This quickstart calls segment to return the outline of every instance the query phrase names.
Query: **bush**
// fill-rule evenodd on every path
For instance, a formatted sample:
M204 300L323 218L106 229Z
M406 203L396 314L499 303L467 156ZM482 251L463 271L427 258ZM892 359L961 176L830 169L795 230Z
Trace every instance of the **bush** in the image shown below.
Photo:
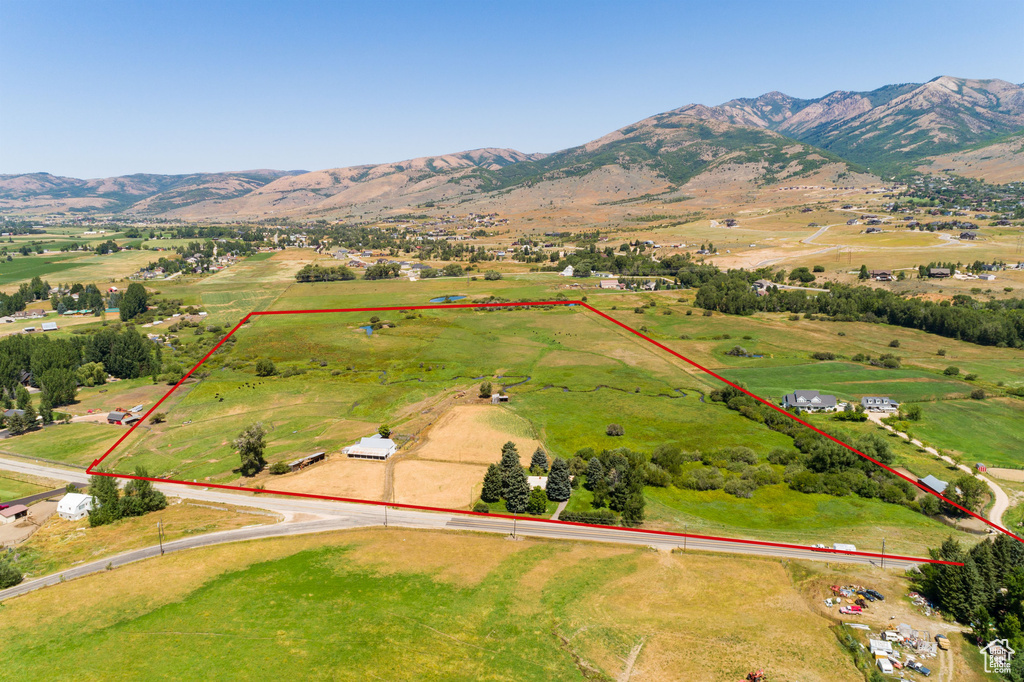
M727 355L737 357L744 357L748 355L747 350L741 346L737 345L724 353Z
M479 398L490 398L492 394L492 386L490 382L484 382L480 384L479 393Z
M970 373L966 375L965 374L964 379L966 381L973 381L977 380L978 376L976 373Z
M275 375L277 371L276 367L270 359L266 358L261 358L256 362L255 371L257 376L264 377Z
M535 515L540 515L545 513L547 506L547 495L541 487L537 486L531 490L526 509L527 513Z
M757 463L758 459L756 453L749 448L741 446L736 447L726 448L720 452L729 462L740 462L752 465Z
M596 511L575 512L564 511L558 519L569 522L603 525L617 525L615 514L607 510L594 510Z
M825 272L825 270L824 266L820 265L816 265L812 267L812 272L816 273Z
M724 478L720 470L716 467L704 466L692 470L679 481L679 487L702 491L720 489L724 486Z
M290 467L284 462L276 462L269 467L269 473L276 475L280 475L285 474L290 472Z
M151 415L151 423L156 424L164 423L166 420L166 413L158 412Z
M727 493L742 498L751 498L757 487L755 483L749 480L735 477L725 482L723 490Z
M780 448L775 448L767 455L767 459L770 463L780 465L788 465L798 461L802 453L794 449Z
M489 513L490 509L489 505L483 501L479 501L474 505L473 510L474 512L483 513Z
M500 280L504 277L500 272L494 271L489 271L484 274L484 279L490 281Z
M14 566L12 562L7 559L0 559L0 589L5 589L16 585L22 582L23 576L21 572Z
M937 355L940 356L945 356L947 351L944 349L938 349L937 351Z
M828 361L835 360L836 356L834 353L825 351L819 351L811 354L810 358L817 360L824 361Z
M943 372L944 375L949 376L956 376L960 374L959 368L954 366L948 366Z
M984 400L986 397L986 392L982 389L975 389L971 392L970 397L971 399L980 400Z
M895 340L890 341L888 345L889 347L894 348L899 348L900 344L899 340L893 339Z
M622 426L617 424L609 424L606 429L606 434L609 436L624 436L624 430Z

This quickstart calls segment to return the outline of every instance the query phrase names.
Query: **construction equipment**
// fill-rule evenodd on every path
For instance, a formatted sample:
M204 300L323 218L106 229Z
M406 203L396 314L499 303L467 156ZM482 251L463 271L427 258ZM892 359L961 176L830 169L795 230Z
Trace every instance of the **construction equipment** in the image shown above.
M757 670L749 673L748 674L745 679L745 682L764 682L766 679L766 675L762 668Z

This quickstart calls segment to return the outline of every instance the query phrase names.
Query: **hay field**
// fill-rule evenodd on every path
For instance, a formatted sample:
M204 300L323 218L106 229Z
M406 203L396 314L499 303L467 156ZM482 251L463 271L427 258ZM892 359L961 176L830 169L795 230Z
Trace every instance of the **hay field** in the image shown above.
M856 681L863 679L837 645L828 620L812 609L779 562L751 558L657 553L639 549L533 540L512 543L497 537L392 529L276 539L201 549L133 564L7 601L4 614L20 626L0 643L0 661L12 677L33 678L73 667L79 680L102 679L112 670L129 677L162 677L188 669L209 678L252 677L361 680L386 669L403 671L403 679L471 679L564 680L619 677L627 672L626 659L636 650L631 680L696 679L733 682L755 668L765 667L775 679Z

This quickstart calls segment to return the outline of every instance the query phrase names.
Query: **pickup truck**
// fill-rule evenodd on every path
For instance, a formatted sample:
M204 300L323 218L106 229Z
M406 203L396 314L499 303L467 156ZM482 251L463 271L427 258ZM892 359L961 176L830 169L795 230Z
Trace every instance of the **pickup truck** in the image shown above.
M922 665L916 661L908 661L906 664L906 668L914 671L926 677L930 676L931 672L930 669Z
M941 634L935 635L935 640L939 648L943 650L948 650L950 645L948 639L945 635Z
M855 605L851 605L849 606L844 606L839 609L840 614L858 614L863 612L862 607Z

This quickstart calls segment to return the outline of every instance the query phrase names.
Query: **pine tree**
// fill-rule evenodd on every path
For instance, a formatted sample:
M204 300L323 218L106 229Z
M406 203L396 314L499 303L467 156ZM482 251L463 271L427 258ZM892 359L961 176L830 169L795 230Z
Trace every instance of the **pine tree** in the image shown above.
M22 385L18 385L15 392L16 398L16 402L18 409L24 410L26 406L30 404L31 400L31 397L27 389Z
M115 521L121 517L120 495L117 480L109 476L90 475L89 492L93 498L93 508L89 515L89 522L92 527L103 525Z
M124 485L124 494L120 502L123 516L140 516L149 512L164 509L167 505L166 495L155 489L150 481L144 480L131 480ZM135 469L135 476L149 477L148 471L140 466Z
M547 506L547 497L543 489L538 486L530 490L526 511L531 514L538 515L544 514Z
M570 476L569 466L565 459L557 457L553 460L548 477L546 491L548 499L558 502L564 501L569 499L572 490Z
M514 443L510 441L503 446L500 467L502 475L502 497L505 497L512 478L517 471L521 472L522 468L520 464L518 451Z
M593 491L599 480L605 479L605 470L603 465L599 459L595 457L589 460L586 471L586 480L585 489Z
M522 467L517 466L507 480L507 489L505 495L506 509L511 513L523 513L526 509L529 501L530 491L526 475Z
M498 464L492 463L488 468L483 481L483 486L481 494L481 499L486 502L493 503L499 501L503 488L503 481L502 472Z
M859 272L858 279L865 280L869 278L869 273L867 269L866 265L862 264Z
M536 474L542 474L546 472L548 468L548 461L545 453L542 448L538 447L535 451L532 456L530 470Z

